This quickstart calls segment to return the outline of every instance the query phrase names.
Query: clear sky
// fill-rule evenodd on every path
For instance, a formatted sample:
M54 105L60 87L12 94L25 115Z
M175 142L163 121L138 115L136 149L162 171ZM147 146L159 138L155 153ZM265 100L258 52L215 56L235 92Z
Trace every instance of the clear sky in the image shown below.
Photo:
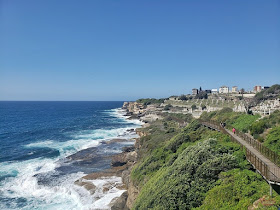
M280 82L280 0L274 0L210 0L144 0L138 1L104 0L0 0L0 100L133 100L144 97L166 97L190 92L193 87L206 89L217 88L223 85L231 86L236 85L240 88L251 89L256 85L268 86Z

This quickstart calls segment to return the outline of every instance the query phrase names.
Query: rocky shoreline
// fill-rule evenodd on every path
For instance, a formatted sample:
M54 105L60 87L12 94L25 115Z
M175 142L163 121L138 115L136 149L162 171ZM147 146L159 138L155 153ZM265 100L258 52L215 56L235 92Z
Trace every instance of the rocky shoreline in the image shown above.
M96 196L97 186L93 182L96 180L107 180L120 178L121 182L112 182L108 181L108 183L102 186L102 192L105 193L111 190L117 189L121 191L120 196L116 197L110 202L109 207L114 210L127 209L131 209L134 202L139 192L136 186L134 186L130 179L130 173L133 167L137 161L137 152L139 145L139 139L142 135L142 133L137 131L137 129L129 129L128 132L136 132L140 137L135 139L134 145L128 146L123 147L121 153L104 157L111 159L111 168L105 170L92 173L82 177L74 182L75 184L82 187L88 191L92 196ZM89 148L90 152L84 151L83 150L75 154L68 157L69 160L73 160L78 159L84 161L94 161L96 157L95 148ZM124 103L124 106L122 107L126 112L125 116L127 116L132 120L136 119L140 120L138 114L136 114L134 109L128 109L127 105L132 103ZM133 140L121 139L113 139L109 141L104 141L100 143L107 145L113 144L130 142ZM86 155L82 154L86 152Z

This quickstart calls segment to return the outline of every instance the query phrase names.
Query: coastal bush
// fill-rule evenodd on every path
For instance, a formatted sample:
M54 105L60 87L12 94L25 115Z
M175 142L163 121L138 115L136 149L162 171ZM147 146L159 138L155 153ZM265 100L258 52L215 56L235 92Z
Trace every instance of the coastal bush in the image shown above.
M208 98L208 94L204 91L202 91L198 93L195 97L195 99L207 99Z
M140 193L134 205L133 209L190 209L198 207L202 204L201 209L211 209L207 208L205 195L209 199L214 200L214 194L208 195L215 186L220 186L224 179L220 172L230 171L237 168L243 173L244 170L247 173L251 166L246 159L245 152L241 149L239 145L231 141L228 135L205 128L196 120L189 121L188 125L182 128L179 125L183 116L178 116L166 114L162 121L153 122L150 127L145 128L148 134L147 136L141 137L140 159L131 172L131 180L140 188ZM247 119L245 114L232 112L232 109L225 109L223 114L220 111L203 115L214 119L228 118L229 127L235 123L239 124L241 129L245 127L242 123L242 119L246 122L251 121L251 117ZM236 209L242 209L253 202L256 195L246 188L243 193L247 195L247 199L228 205L231 206L237 206ZM254 189L254 179L244 175L248 182L248 187ZM212 209L226 209L227 198L223 197L217 199L220 203L224 203L226 207L216 208ZM223 195L229 193L235 196L236 192L226 188L226 192L221 192ZM169 128L174 128L176 132L170 133L165 133ZM236 183L240 177L242 180L242 175L236 177ZM262 191L260 194L265 195ZM243 190L241 186L239 190ZM278 134L274 133L274 136Z
M253 123L249 128L252 135L256 134L260 134L264 133L265 130L270 128L274 128L276 126L280 124L280 110L277 110L268 116L263 118L258 121Z
M151 98L147 98L145 99L139 99L135 102L140 103L141 103L145 105L155 104L159 104L164 103L164 100L166 99L159 99Z
M192 121L193 119L192 114L188 114L176 113L163 113L164 119L164 120L173 121L181 123L188 123Z
M264 121L257 121L253 123L252 124L249 128L251 135L255 136L253 135L257 134L262 134L267 127L268 129L268 127Z
M245 114L241 114L234 119L230 119L225 122L229 125L230 125L235 128L243 132L248 132L250 125L257 120L260 116L258 115L251 115Z
M183 95L179 96L178 100L188 100L187 96L186 95Z
M175 153L180 146L185 142L192 141L196 141L200 136L198 131L196 134L190 133L197 130L201 126L196 119L191 122L185 128L177 130L173 133L168 131L172 128L169 124L173 124L172 121L170 122L163 121L162 124L167 131L163 133L161 129L158 129L161 127L159 122L152 124L149 128L149 135L141 137L140 140L142 146L139 152L140 158L143 157L143 160L139 161L133 169L131 175L133 181L138 184L142 185L161 167L167 162L172 158L171 153ZM189 132L192 136L187 136Z
M245 113L237 112L232 112L234 111L230 108L228 108L226 107L221 110L207 113L205 112L201 115L201 119L204 120L213 120L217 122L225 122L228 128L234 127L239 130L243 132L248 132L248 131L250 127L256 120L260 118L260 116L258 115L249 115Z
M201 107L202 110L205 110L206 109L206 105L204 104L202 104Z
M267 89L265 89L255 95L251 103L253 104L251 105L256 105L263 101L267 100L268 99L273 99L279 97L280 93L280 85L276 84Z
M208 191L202 205L198 208L195 209L200 210L225 209L239 210L237 209L247 209L252 203L268 193L269 191L269 186L263 179L260 175L254 172L249 170L234 169L229 171L221 173L215 187ZM274 209L279 204L275 203Z
M191 107L192 111L193 110L197 109L196 105L194 103Z
M267 117L266 117L261 120L264 120L267 125L268 123L268 127L272 128L273 127L280 124L280 110L277 110L275 111Z
M180 133L173 137L167 144L165 148L167 150L171 150L174 154L180 146L185 142L189 142L190 140L190 136L186 133L182 132L184 133Z
M273 151L279 154L280 156L280 124L279 126L272 128L269 132L266 139L265 138L264 145L266 146Z
M172 105L168 104L167 106L166 104L163 110L167 111L168 109L169 111L171 107L172 109Z
M161 168L143 187L134 205L134 209L147 209L151 208L158 209L190 209L194 207L198 207L203 201L205 193L214 186L220 172L229 170L238 166L238 162L234 155L230 153L229 148L222 145L215 139L211 139L199 142L196 145L187 147L176 159L170 167Z

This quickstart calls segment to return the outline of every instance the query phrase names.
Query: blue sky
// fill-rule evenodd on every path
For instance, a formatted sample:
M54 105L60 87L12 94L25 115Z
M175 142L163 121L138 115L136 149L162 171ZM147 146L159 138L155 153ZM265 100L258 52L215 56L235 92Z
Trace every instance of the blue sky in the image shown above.
M201 86L206 89L217 88L222 85L232 86L236 84L239 88L252 89L254 85L271 85L280 82L280 1L272 0L233 0L229 1L205 0L174 0L170 1L156 0L133 1L98 0L46 0L0 0L0 100L132 100L145 97L166 97L190 92L192 88Z

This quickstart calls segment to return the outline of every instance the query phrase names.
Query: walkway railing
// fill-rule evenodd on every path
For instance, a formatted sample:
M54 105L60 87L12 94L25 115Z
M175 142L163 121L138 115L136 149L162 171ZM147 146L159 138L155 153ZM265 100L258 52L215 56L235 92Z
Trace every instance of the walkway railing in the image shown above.
M243 145L233 136L223 127L218 123L214 121L200 121L202 124L208 127L222 132L231 136L231 140L239 144L246 149L246 157L247 159L262 175L263 176L269 181L280 183L280 168L273 168L268 166L264 161L259 158L253 153ZM241 132L237 131L236 134L238 136L258 151L272 162L279 166L280 157L274 152L270 150L254 139Z
M243 139L253 147L270 160L277 165L280 166L280 156L276 153L265 146L260 142L241 132L237 130L236 129L236 134Z
M244 140L254 148L257 150L267 158L280 167L280 156L275 152L271 150L265 146L260 142L240 131L236 129L236 133L235 134ZM200 121L206 123L211 123L211 125L215 126L215 130L217 127L217 130L221 130L222 132L227 134L227 132L220 124L215 121L209 120L211 121Z

